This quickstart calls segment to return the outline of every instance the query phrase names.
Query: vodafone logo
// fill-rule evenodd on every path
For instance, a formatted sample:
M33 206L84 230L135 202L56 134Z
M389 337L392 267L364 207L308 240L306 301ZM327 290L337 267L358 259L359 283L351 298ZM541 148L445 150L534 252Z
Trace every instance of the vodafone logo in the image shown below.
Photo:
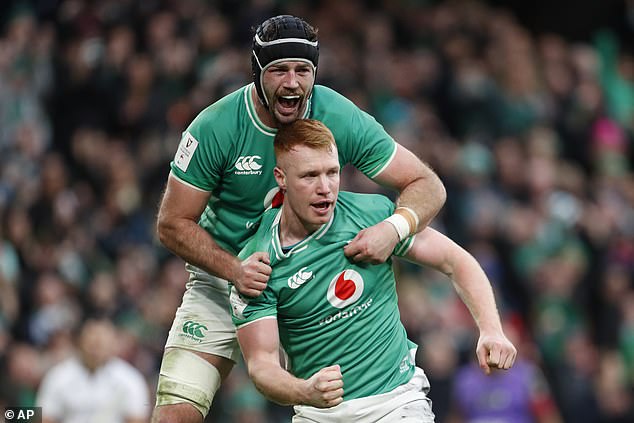
M336 308L343 308L352 304L358 300L363 293L364 285L363 279L359 273L351 269L347 269L338 274L333 278L328 287L327 296L328 301Z

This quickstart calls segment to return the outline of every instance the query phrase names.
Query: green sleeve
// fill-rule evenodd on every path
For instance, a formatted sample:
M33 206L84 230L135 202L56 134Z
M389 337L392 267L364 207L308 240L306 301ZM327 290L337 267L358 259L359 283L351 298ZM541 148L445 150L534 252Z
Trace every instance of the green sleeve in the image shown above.
M401 257L405 256L412 246L416 235L412 235L397 244L393 252L393 255Z
M314 97L312 118L322 121L332 131L338 146L340 162L344 165L350 163L367 176L373 178L383 170L392 160L396 152L396 142L372 116L359 108L351 101L335 91L323 86L316 86Z
M231 284L229 284L231 309L232 319L235 326L239 327L262 318L273 317L277 317L277 296L273 290L268 286L258 297L254 298L246 297L238 293L237 289Z
M392 160L396 152L396 144L392 137L386 132L382 125L377 122L374 117L355 106L351 115L351 128L358 128L347 135L354 137L348 142L354 147L351 162L356 168L370 178L376 177Z
M195 118L183 134L175 156L171 164L171 173L181 180L199 189L210 192L215 188L227 167L227 160L225 152L230 148L228 137L223 137L219 131L213 130L215 126L211 117L213 109L208 108Z

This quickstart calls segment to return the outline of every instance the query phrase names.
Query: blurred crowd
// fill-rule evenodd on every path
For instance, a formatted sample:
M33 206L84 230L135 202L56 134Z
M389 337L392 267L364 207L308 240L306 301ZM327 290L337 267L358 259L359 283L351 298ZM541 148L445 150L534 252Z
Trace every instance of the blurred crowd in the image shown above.
M493 284L505 326L521 353L516 369L484 379L472 371L477 334L471 319L444 275L397 261L401 315L410 337L420 345L417 358L432 382L431 396L438 422L499 421L503 422L634 422L634 45L621 32L599 27L584 40L570 40L554 33L529 31L511 11L476 0L426 1L147 0L52 0L13 2L0 15L0 405L33 405L45 372L74 352L73 334L88 317L108 318L116 324L118 355L142 372L153 397L162 349L187 279L182 261L161 247L155 236L154 221L158 203L181 132L202 108L249 81L251 29L270 16L285 12L303 17L319 29L320 61L316 82L338 90L377 118L395 138L430 164L446 184L449 200L432 225L456 240L479 260ZM212 409L215 422L277 422L291 414L261 398L240 368L221 389ZM343 188L358 191L385 192L354 170L344 169ZM634 34L634 2L626 1L629 13L629 35Z

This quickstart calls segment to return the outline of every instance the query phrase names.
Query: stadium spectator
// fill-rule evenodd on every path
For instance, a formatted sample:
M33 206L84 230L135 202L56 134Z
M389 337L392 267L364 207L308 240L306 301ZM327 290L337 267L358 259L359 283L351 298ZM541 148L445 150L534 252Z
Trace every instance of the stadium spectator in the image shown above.
M60 362L49 370L43 378L37 397L37 403L42 409L43 423L74 423L98 421L106 421L114 423L141 423L148 422L150 413L149 390L141 372L116 356L118 334L116 329L108 320L88 320L81 327L77 336L77 355Z

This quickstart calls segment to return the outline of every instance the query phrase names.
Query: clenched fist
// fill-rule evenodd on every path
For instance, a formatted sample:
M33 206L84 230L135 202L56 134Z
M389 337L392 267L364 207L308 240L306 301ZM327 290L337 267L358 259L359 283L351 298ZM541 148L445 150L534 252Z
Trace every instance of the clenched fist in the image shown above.
M257 297L265 289L271 273L270 260L268 253L264 252L256 252L241 262L241 267L239 275L232 282L241 294L250 297Z
M503 334L497 335L481 335L477 343L476 352L480 368L488 375L491 373L491 368L494 368L507 370L513 366L518 352L515 347Z
M335 365L323 368L306 380L305 391L305 398L306 405L322 408L329 408L340 404L343 400L343 377L339 365Z

